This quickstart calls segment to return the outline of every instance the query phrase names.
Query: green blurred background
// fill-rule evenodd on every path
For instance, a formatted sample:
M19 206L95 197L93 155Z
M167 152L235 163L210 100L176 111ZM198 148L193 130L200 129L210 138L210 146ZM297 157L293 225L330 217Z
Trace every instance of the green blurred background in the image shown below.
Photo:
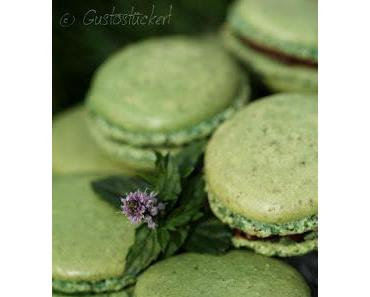
M97 0L85 1L59 0L53 2L53 113L60 111L73 104L83 100L94 70L112 53L126 44L151 36L174 34L193 34L204 32L216 31L224 20L230 0L197 0L127 1L109 1ZM168 15L172 5L170 23L163 25L83 25L84 15L92 16L94 12L87 13L92 9L96 10L96 16L113 13L128 13L134 8L135 12L150 15L154 6L154 15ZM61 20L63 16L68 18L65 23Z

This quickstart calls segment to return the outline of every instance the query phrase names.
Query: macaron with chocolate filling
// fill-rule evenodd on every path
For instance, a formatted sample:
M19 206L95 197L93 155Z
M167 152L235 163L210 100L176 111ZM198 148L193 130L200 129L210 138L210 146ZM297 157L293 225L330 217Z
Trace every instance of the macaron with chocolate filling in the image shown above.
M318 9L316 0L238 0L232 6L228 14L226 23L222 32L223 39L227 48L243 62L249 66L253 72L258 75L264 84L274 91L317 91L318 47L318 22L317 13Z
M258 100L242 109L231 119L220 126L212 137L207 147L205 157L205 175L208 195L211 208L219 219L234 229L233 243L237 247L248 247L264 255L285 257L304 254L317 248L317 234L318 222L317 209L318 181L317 148L317 95L283 93Z
M302 276L292 267L280 260L267 257L246 251L233 251L221 256L206 254L201 254L185 253L162 261L148 268L138 279L134 293L134 297L224 297L228 296L237 297L252 297L263 296L286 297L310 297L310 290Z
M122 174L134 175L133 169L130 169L121 162L113 160L109 157L98 147L93 139L87 126L87 114L84 106L78 105L58 114L53 121L52 134L52 169L54 174L97 173Z
M98 145L110 156L126 163L135 168L146 170L154 169L155 151L176 153L192 142L208 137L221 122L227 118L248 101L250 90L248 80L234 61L214 37L195 37L173 36L171 37L153 38L127 46L113 55L97 70L87 97L86 103L89 111L90 127Z
M125 261L128 250L134 241L135 227L115 208L95 194L91 187L91 182L101 177L96 175L58 175L53 178L53 214L52 269L52 286L55 291L69 294L78 293L98 293L119 291L133 283L134 279L124 276Z

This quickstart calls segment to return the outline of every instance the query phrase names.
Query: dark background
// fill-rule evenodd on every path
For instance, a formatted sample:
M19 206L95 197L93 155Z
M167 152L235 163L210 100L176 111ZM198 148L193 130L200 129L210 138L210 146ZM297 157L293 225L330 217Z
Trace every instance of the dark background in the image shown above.
M84 99L92 75L96 68L112 53L127 44L152 36L158 36L172 34L195 34L216 31L224 21L228 6L233 0L198 0L126 1L111 1L97 0L85 1L59 0L53 2L53 110L54 114ZM114 7L114 13L129 13L134 6L137 12L150 15L153 5L155 15L167 15L172 4L170 24L162 25L83 25L83 17L91 9L96 9L96 15L111 14ZM285 259L291 264L301 271L310 285L313 292L313 296L317 296L317 252L305 256ZM255 90L256 98L268 91L260 88ZM67 23L61 23L61 17L68 15ZM74 24L69 25L74 16Z
M156 36L172 34L196 34L202 32L216 31L224 20L228 4L232 1L224 0L198 0L126 1L111 1L97 0L85 1L59 0L53 2L53 112L56 112L84 99L93 72L109 55L126 44L152 36ZM155 15L167 15L172 4L172 13L170 24L162 25L83 25L84 15L91 9L96 9L97 15L110 14L114 8L116 13L129 13L134 6L136 11L150 15L153 4ZM74 16L75 24L65 27L61 23L61 17L67 13Z

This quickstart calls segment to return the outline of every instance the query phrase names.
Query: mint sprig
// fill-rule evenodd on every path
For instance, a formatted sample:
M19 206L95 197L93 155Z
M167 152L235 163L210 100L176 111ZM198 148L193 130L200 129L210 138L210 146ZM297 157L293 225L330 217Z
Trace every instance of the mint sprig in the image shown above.
M145 224L140 225L135 232L135 240L127 254L124 274L134 278L144 270L152 263L158 259L162 259L173 255L186 245L188 251L208 252L221 251L227 249L227 231L219 226L213 230L223 232L215 242L211 242L212 238L206 238L203 231L212 226L201 222L207 219L205 210L206 200L205 185L199 169L205 142L201 141L187 147L175 156L169 154L164 156L156 152L156 165L154 173L149 175L144 175L139 178L135 178L119 176L112 176L92 183L93 190L107 201L117 207L121 208L121 197L131 192L140 191L152 191L156 193L158 201L166 205L165 210L156 216L156 229L151 229ZM200 245L193 244L198 238L202 239ZM211 248L206 245L219 246Z
M93 181L91 185L94 191L102 198L117 208L121 208L121 202L120 198L122 194L131 192L139 189L140 190L144 191L151 188L151 186L148 182L143 179L139 178L123 176L111 176L95 181Z
M200 253L221 254L227 251L231 246L231 240L232 234L230 229L215 217L211 217L200 221L193 227L183 247L185 251Z
M176 200L182 188L181 185L181 178L178 166L174 159L171 155L162 156L160 153L156 153L156 167L154 179L151 179L154 187L154 191L160 194L161 202L166 202Z
M153 230L149 229L143 224L136 229L135 236L135 240L134 244L130 248L126 258L125 271L125 275L129 275L135 277L144 269L150 265L154 260L156 260L161 252L161 247L158 238L158 230Z
M178 198L178 204L176 208L167 215L165 223L165 227L170 230L174 230L177 228L187 224L192 221L198 219L203 215L201 209L204 204L206 198L206 194L204 190L204 182L200 175L196 175L188 180L186 180L185 185L183 190Z

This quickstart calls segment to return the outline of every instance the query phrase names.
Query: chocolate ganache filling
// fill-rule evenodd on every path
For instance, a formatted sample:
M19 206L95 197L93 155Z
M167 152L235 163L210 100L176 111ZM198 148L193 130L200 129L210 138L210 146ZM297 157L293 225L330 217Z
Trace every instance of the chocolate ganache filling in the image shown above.
M237 35L238 39L244 44L256 51L273 59L285 64L293 65L302 66L310 68L316 68L318 67L318 63L309 59L299 58L271 48L264 46L253 41L243 36Z
M305 236L309 234L309 233L313 231L309 231L301 234L294 234L282 236L275 235L267 237L262 238L254 235L251 235L238 229L234 229L233 231L233 235L237 237L243 238L250 241L262 240L265 241L277 241L283 238L285 238L293 241L298 243L301 242L305 241Z

